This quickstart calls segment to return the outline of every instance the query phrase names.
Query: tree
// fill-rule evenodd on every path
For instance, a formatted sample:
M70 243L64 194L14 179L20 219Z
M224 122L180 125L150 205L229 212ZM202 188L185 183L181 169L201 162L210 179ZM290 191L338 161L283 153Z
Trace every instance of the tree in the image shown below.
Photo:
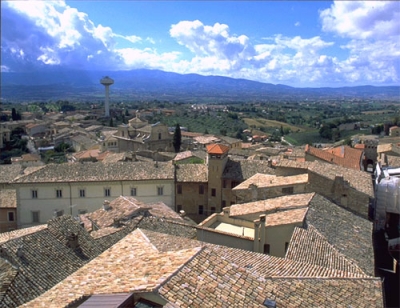
M175 150L176 153L178 153L180 149L182 141L180 125L178 124L176 124L176 125L173 137L173 146Z
M14 108L12 108L12 116L11 114L12 118L13 121L17 120L17 118L16 109Z

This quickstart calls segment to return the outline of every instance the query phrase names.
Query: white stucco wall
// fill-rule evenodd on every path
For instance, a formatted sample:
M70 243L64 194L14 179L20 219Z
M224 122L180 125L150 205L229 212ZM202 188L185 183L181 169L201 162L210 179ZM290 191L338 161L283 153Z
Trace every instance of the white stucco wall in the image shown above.
M174 209L174 184L173 180L150 180L148 181L132 181L98 182L60 183L43 183L21 184L13 184L17 191L18 227L27 227L33 225L32 220L32 211L40 211L40 223L46 223L49 219L53 218L54 210L64 210L64 213L74 216L78 214L79 210L85 210L89 212L96 210L102 207L104 200L112 200L122 195L130 196L132 187L135 187L137 194L135 198L145 203L162 202ZM57 199L56 192L57 189L62 189L62 197ZM159 196L157 187L163 187L163 195ZM109 188L111 195L105 196L104 188ZM32 190L37 190L37 198L32 198ZM80 197L80 190L85 189L85 197Z

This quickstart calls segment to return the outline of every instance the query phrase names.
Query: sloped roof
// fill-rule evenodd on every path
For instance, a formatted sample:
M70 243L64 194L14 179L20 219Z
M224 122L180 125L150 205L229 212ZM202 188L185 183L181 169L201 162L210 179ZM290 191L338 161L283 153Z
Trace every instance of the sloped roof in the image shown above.
M20 164L16 164L14 165L0 165L0 183L8 183L15 179L22 171L23 170L21 165Z
M228 159L222 177L224 179L229 179L241 182L245 180L258 173L274 175L276 171L274 168L269 167L268 162L266 161L241 160L234 160Z
M199 247L176 251L161 252L153 245L149 241L143 232L139 229L137 229L86 265L81 268L38 298L27 304L28 307L43 305L50 307L62 307L86 294L101 293L115 293L141 291L152 291L158 286L166 280L184 264L192 258L200 249ZM133 275L126 274L135 272Z
M17 203L16 190L14 189L0 189L0 208L15 208L17 207Z
M315 194L316 193L306 193L304 194L300 194L290 195L273 198L251 202L231 205L230 210L229 216L236 217L246 216L251 215L255 215L248 218L253 220L258 218L262 214L267 214L272 213L278 211L284 211L294 209L303 208L308 206Z
M176 166L177 183L178 182L185 182L204 183L208 183L208 169L207 165L203 164L180 164Z
M360 170L360 165L363 155L363 151L359 149L355 149L348 146L342 146L335 148L323 150L307 145L306 144L305 150L306 154L311 155L317 158L333 164L340 165L340 166L357 170Z
M266 188L271 187L288 185L305 184L308 182L308 174L306 173L297 175L289 176L278 176L266 174L257 173L245 181L241 183L233 189L234 191L239 190L247 190L252 185L256 185L257 188Z
M333 268L345 272L357 273L363 275L365 274L354 261L349 259L328 242L326 238L320 234L316 228L309 224L307 229L300 228L296 227L294 231L285 257L296 261L323 266L324 267Z
M224 154L228 152L229 152L229 147L222 144L210 144L206 147L208 155L209 154L214 154L219 155Z
M27 175L22 175L13 181L16 183L32 183L63 182L67 181L72 182L98 181L133 180L154 180L159 179L174 180L173 164L169 163L165 163L159 162L157 167L153 162L118 162L106 164L99 162L80 164L73 163L57 164L49 164L40 169L33 172Z
M352 261L356 264L367 274L373 276L374 274L374 254L372 242L372 236L373 224L368 220L358 216L335 204L318 194L311 200L306 218L306 222L316 228L320 234L326 238L328 242L342 254L346 256L348 260Z
M382 292L382 285L379 278L350 278L346 279L330 278L321 278L321 276L304 277L304 271L297 276L290 274L282 274L282 266L274 265L274 272L278 273L278 277L272 277L265 273L261 267L253 268L251 258L249 263L239 265L235 260L242 256L243 251L235 250L235 258L229 258L207 245L202 251L186 264L159 289L159 293L172 303L178 303L180 307L263 307L263 303L267 298L274 299L279 307L326 307L371 305L375 307L383 307ZM264 257L264 268L269 267L271 256L260 255ZM293 269L300 269L301 265L290 264ZM283 264L290 260L280 259ZM258 254L250 253L253 257ZM285 267L290 268L289 263Z

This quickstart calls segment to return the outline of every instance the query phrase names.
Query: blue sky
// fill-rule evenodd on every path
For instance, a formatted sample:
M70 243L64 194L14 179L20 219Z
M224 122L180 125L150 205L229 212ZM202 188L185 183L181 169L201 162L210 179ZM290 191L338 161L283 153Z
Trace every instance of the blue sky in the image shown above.
M42 70L48 66L62 69L113 70L145 68L158 69L180 73L196 73L204 75L218 75L300 87L372 85L400 85L400 1L350 1L195 1L62 1L1 1L1 68L2 72Z

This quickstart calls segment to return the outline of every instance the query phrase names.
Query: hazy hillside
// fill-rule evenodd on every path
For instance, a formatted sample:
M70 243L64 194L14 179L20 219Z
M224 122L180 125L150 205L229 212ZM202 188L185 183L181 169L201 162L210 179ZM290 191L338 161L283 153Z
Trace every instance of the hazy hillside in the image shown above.
M348 97L361 98L388 99L400 98L400 87L378 87L368 86L333 88L296 88L283 85L276 85L241 79L236 79L218 76L205 76L194 74L185 75L157 70L140 69L129 71L72 71L52 70L29 73L2 73L1 84L2 88L1 97L6 100L33 100L66 99L92 100L101 99L105 88L98 82L102 77L107 75L114 79L115 83L111 88L111 98L115 100L126 99L151 99L202 102L238 101L277 99L276 100L336 98Z

